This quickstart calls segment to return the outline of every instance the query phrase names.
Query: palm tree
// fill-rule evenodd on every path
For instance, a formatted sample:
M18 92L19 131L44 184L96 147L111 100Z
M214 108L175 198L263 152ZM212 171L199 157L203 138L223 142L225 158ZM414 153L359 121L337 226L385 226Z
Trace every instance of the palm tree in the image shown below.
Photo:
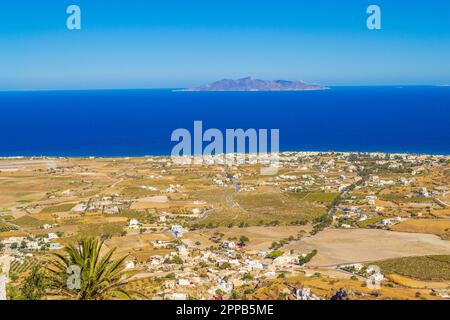
M97 239L85 239L79 241L77 246L71 244L65 248L65 254L54 254L56 258L47 268L50 273L51 284L51 288L56 294L65 296L70 299L87 300L100 300L116 298L126 298L131 299L134 294L126 291L124 287L130 276L129 271L126 271L124 261L127 256L124 256L116 260L111 259L116 248L109 250L104 256L101 253L104 242ZM75 279L79 285L74 287L69 285L74 276L79 278Z

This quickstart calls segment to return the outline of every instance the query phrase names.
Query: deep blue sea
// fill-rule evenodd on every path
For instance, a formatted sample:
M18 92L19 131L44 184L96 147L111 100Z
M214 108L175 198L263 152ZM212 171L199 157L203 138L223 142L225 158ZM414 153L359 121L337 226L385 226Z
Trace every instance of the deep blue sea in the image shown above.
M0 142L0 156L26 155L73 156L136 156L169 154L175 143L170 141L171 132L177 128L193 129L193 120L202 120L204 129L249 128L280 128L280 150L298 151L311 150L408 152L415 153L450 154L450 87L334 87L325 91L285 92L175 92L167 90L42 91L28 92L0 92L1 129Z

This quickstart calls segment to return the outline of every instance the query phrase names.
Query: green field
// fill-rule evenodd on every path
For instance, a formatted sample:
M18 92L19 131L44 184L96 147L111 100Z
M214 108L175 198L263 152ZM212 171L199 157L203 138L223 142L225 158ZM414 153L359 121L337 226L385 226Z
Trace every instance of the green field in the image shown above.
M383 194L378 196L380 200L386 201L390 201L398 204L403 203L431 203L434 201L433 198L417 197L409 197L409 198L401 194L398 194L393 193L389 194Z
M322 204L329 204L333 202L339 194L340 193L322 192L304 192L300 193L293 193L298 196L302 199L302 200L321 203Z
M210 213L206 219L194 222L203 225L211 224L214 226L230 226L228 225L241 226L244 224L247 226L266 225L290 225L300 220L307 221L312 221L326 212L326 206L321 203L303 199L296 194L292 193L274 192L246 192L228 196L228 201L224 201L223 207Z
M127 223L121 222L113 222L109 223L103 223L89 224L85 224L79 225L79 237L98 237L106 235L111 236L119 236L122 232Z
M135 198L152 196L161 194L157 191L154 191L142 189L141 187L135 186L126 186L121 192L124 197L129 198Z
M374 264L381 268L382 273L387 274L397 274L421 280L436 281L450 281L450 255L439 255L437 256L409 257L393 259L375 262Z
M67 203L63 204L47 207L42 210L42 213L52 213L67 212L71 210L76 204L77 203Z
M13 223L22 227L30 227L37 228L44 224L49 224L52 222L47 220L46 221L37 219L33 217L26 215L27 216L23 216L13 221Z
M375 217L368 219L364 221L359 221L357 222L357 226L361 228L367 228L371 225L375 225L376 224L385 218L382 216L378 216L376 217Z

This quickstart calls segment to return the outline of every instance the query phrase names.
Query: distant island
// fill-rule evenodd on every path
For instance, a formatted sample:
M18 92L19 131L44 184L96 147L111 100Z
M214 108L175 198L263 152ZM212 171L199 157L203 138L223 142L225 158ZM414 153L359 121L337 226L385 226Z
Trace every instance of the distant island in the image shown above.
M237 80L229 79L225 79L197 87L177 90L178 91L190 92L207 91L297 91L320 90L324 90L329 88L316 84L309 84L302 81L275 80L271 81L256 79L249 77L245 77Z

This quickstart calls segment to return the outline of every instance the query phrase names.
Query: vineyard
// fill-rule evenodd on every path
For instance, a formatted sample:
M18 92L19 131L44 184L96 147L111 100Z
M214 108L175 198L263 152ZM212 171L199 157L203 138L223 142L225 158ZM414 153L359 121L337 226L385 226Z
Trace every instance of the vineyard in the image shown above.
M10 271L10 273L20 274L29 271L34 265L38 263L38 259L34 257L30 258L26 258L21 260L15 260L11 262Z
M14 231L18 229L14 227L9 225L2 222L0 222L0 232L5 232Z

